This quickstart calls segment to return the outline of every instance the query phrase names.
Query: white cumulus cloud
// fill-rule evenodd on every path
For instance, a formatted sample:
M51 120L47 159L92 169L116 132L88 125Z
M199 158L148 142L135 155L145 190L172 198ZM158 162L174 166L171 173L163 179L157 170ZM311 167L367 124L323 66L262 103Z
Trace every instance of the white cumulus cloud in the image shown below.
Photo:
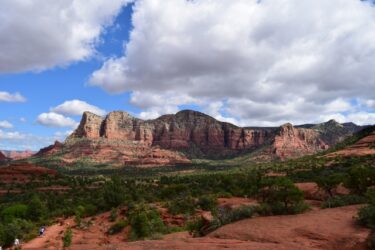
M0 128L7 129L13 128L13 124L8 121L4 120L2 121L0 121Z
M87 102L79 100L70 100L50 109L50 111L56 113L64 115L82 115L84 111L89 111L96 114L101 116L105 115L106 111L95 106L87 103Z
M20 93L12 93L14 94L4 91L0 91L0 102L25 102L26 100L25 96L24 98Z
M107 60L90 78L90 85L100 87L111 93L131 92L131 103L143 109L141 117L152 116L179 109L181 105L197 104L214 116L246 125L274 125L288 121L295 123L318 122L327 117L338 114L348 118L358 119L360 123L368 122L372 124L373 110L363 111L355 105L356 100L375 100L375 72L372 67L375 63L375 7L371 1L349 0L316 0L312 1L290 0L238 0L234 1L222 0L162 0L138 0L135 4L132 18L133 26L129 42L124 45L124 56ZM368 106L372 106L372 102L368 102Z
M78 123L74 120L68 117L63 116L63 115L52 112L47 112L49 113L43 113L38 116L36 122L41 125L49 127L70 127L74 129L75 128L78 126Z
M129 0L57 0L53 1L35 0L2 0L0 3L0 8L2 12L0 16L0 54L0 73L17 72L31 70L42 70L59 65L65 65L74 62L84 60L95 54L95 46L99 41L104 28L110 25L123 6L130 2Z

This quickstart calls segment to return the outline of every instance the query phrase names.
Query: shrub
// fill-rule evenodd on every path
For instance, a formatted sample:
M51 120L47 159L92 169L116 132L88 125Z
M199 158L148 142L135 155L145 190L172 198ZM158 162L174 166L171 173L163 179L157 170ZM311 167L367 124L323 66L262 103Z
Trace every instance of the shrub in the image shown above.
M196 207L194 198L190 196L185 196L187 197L180 197L173 200L167 203L167 207L170 213L174 214L172 215L181 214L186 214L190 215L195 213L195 207Z
M200 237L206 235L211 232L222 226L222 225L219 219L217 218L215 218L211 221L207 221L202 218L198 218L200 219L193 220L188 222L186 227L192 235L194 237Z
M361 195L367 192L368 187L373 186L375 183L375 169L373 168L362 166L358 166L360 167L352 167L349 171L347 176L344 182L345 187L349 188L351 191L357 194Z
M195 220L187 222L187 228L194 237L198 237L203 236L213 231L222 226L233 222L252 217L257 210L255 206L240 206L240 207L232 209L228 207L221 207L217 209L216 214L212 221L207 221L202 218Z
M141 203L141 205L136 206L129 212L128 217L129 223L131 226L131 234L130 238L134 240L137 239L144 239L149 237L156 233L166 233L166 228L162 220L161 220L159 212L155 209L145 205Z
M334 173L336 174L327 175L323 175L316 178L315 181L320 189L327 193L330 197L333 197L333 192L337 187L344 179L344 176L341 174Z
M375 229L375 190L371 189L367 191L366 195L369 205L360 209L359 210L357 219L360 224L368 227L371 228Z
M358 213L358 217L357 219L360 224L375 229L375 206L371 204L367 206L360 209Z
M117 176L113 176L111 180L112 181L106 182L106 183L104 187L104 199L108 206L111 207L117 207L122 204L125 200L125 191L124 184L121 179L121 178Z
M207 196L203 196L199 197L197 204L200 208L207 211L211 211L215 210L218 203L216 197L212 196L211 196L205 195Z
M16 218L11 222L7 224L0 224L0 242L2 246L10 246L13 242L15 238L23 238L24 235L31 232L33 230L34 226L32 222L22 219L18 219Z
M114 222L115 221L116 221L118 214L118 209L116 208L112 208L111 210L110 217L110 221Z
M306 210L308 207L304 202L303 196L303 192L297 188L291 180L285 177L279 177L275 178L265 178L262 183L263 187L260 192L260 196L262 201L260 212L261 214L268 215L293 214L300 213Z
M6 208L1 211L0 216L3 221L7 223L9 223L16 219L17 218L26 218L27 216L28 208L26 205L22 204L16 204Z
M83 206L78 206L75 210L75 216L74 220L77 226L80 227L81 225L83 215L84 217L84 212L85 210Z
M46 215L46 208L44 204L41 201L38 195L33 195L28 205L27 214L27 218L33 220L33 221L37 221Z
M69 227L65 232L63 238L63 247L65 248L70 246L72 242L72 231Z
M108 233L108 234L113 235L118 233L122 231L128 224L128 222L124 220L121 220L117 222L109 228Z
M365 197L353 194L349 194L351 195L339 195L332 197L331 197L322 203L321 207L324 208L331 208L343 206L366 203L366 199Z
M236 221L248 218L251 218L256 211L256 207L254 206L248 206L242 205L241 207L235 208L221 207L217 209L217 217L222 225L228 224Z

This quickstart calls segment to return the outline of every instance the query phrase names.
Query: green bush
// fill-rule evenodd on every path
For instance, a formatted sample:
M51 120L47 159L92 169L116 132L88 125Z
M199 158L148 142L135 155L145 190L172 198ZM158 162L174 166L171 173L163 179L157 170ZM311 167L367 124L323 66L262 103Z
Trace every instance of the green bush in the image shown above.
M369 204L367 206L360 209L359 210L357 219L360 224L366 226L370 228L375 229L375 190L371 189L369 189L366 194L366 198L367 198Z
M251 218L257 210L256 206L250 206L242 205L242 206L235 208L223 207L219 207L216 212L217 214L216 216L222 225L228 224L236 221L248 218Z
M36 221L40 220L42 217L46 216L46 209L45 205L37 195L33 195L33 196L28 204L27 214L27 218L31 220Z
M113 235L118 233L122 231L128 224L128 222L124 220L121 220L117 222L109 228L108 233L108 234Z
M71 229L69 228L64 232L63 241L63 247L65 248L70 246L72 242L72 238L73 234Z
M358 222L362 225L375 229L375 205L371 205L373 204L369 205L360 209L358 213Z
M111 180L112 181L106 182L106 183L103 189L104 194L103 195L104 199L106 203L109 207L116 207L120 206L125 200L126 194L124 184L119 176L113 176Z
M343 174L335 173L334 174L328 175L322 175L316 178L315 181L320 189L327 193L330 197L333 197L333 192L337 187L340 183L342 183L344 179L344 175Z
M194 198L190 196L186 196L184 197L180 197L176 198L171 201L167 202L167 207L170 213L174 215L179 214L186 214L190 215L195 213L195 209L196 205L195 204L196 202Z
M262 182L262 188L260 191L261 204L260 208L260 213L266 215L272 215L293 214L300 213L306 210L309 207L304 203L303 192L297 188L291 180L285 177L277 177L275 178L265 178Z
M77 226L79 227L81 226L82 218L84 216L85 208L83 206L79 206L75 209L74 214L75 212L75 216L74 220Z
M199 197L198 202L197 200L197 205L202 209L206 211L214 211L216 208L218 204L216 197L211 195L211 196L206 195L204 196Z
M352 192L361 195L366 193L367 189L371 186L375 185L375 169L371 167L361 166L357 166L359 167L352 167L349 171L344 182L345 187L349 188Z
M112 208L111 210L110 217L110 221L112 222L116 221L116 220L118 216L118 209L116 208Z
M28 206L27 206L23 204L14 204L16 205L12 205L6 208L1 211L0 216L3 222L9 223L18 218L26 218L27 216L28 210Z
M31 232L33 230L34 226L32 222L22 219L18 219L16 218L11 222L7 224L0 224L0 244L3 246L10 246L13 242L15 238L18 238L23 239L26 234Z
M214 217L212 221L206 221L201 218L191 221L187 222L187 228L194 237L198 237L203 236L211 232L224 225L237 221L244 219L251 218L258 209L254 206L240 206L240 207L232 209L228 207L219 207L216 212L216 216Z
M136 206L129 212L128 217L129 223L131 226L131 233L130 238L134 240L139 239L144 239L152 236L157 233L165 233L167 230L160 216L159 212L155 209L143 204L139 204L141 205Z
M361 204L366 203L367 199L365 197L353 194L348 194L350 195L339 195L331 197L322 203L321 207L324 208L331 208L345 206L357 204Z
M199 237L204 236L220 227L222 225L219 219L218 218L214 218L214 220L210 221L211 222L206 221L201 218L194 220L188 222L186 227L192 235L194 237Z

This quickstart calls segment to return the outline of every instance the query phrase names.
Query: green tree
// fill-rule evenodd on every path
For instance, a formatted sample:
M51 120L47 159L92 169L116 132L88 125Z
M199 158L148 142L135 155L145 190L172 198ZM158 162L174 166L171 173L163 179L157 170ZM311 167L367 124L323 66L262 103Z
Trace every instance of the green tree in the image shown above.
M334 173L336 174L326 175L325 175L317 177L315 181L320 189L327 193L330 197L333 197L333 193L334 191L340 183L342 183L344 179L344 177L342 174Z
M155 209L143 204L139 204L141 205L136 206L129 212L128 217L129 222L131 226L131 239L142 239L147 238L157 233L166 233L166 228L162 220L161 220L159 212Z
M359 166L357 167L352 167L349 171L344 181L344 185L348 188L353 192L360 195L365 194L368 188L369 187L375 185L375 169L371 167Z
M113 176L110 181L106 182L105 186L104 187L104 199L109 206L112 207L116 207L122 205L125 200L125 189L124 184L121 179L121 178L117 176Z
M263 209L262 212L266 214L292 214L301 212L307 209L306 205L303 198L303 192L297 188L291 180L285 177L281 177L273 178L271 177L263 179L262 184L262 189L260 190L261 204Z
M46 208L44 202L43 204L39 197L37 194L33 195L29 203L28 204L27 214L27 218L34 221L38 221L39 220L46 215Z

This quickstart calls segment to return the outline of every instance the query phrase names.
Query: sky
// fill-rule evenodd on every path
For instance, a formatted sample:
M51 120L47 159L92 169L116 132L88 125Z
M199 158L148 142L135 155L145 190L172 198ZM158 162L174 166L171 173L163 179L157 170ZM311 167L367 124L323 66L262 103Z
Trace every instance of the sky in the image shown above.
M167 113L175 113L183 109L192 109L206 113L220 120L230 122L240 126L276 126L288 122L295 124L323 122L332 119L342 122L354 122L361 125L375 123L375 20L375 7L371 1L349 0L175 0L62 0L51 1L34 0L1 0L0 28L0 149L11 150L37 150L50 144L55 140L63 141L77 126L84 111L90 111L104 117L109 111L122 110L142 119L152 119Z

